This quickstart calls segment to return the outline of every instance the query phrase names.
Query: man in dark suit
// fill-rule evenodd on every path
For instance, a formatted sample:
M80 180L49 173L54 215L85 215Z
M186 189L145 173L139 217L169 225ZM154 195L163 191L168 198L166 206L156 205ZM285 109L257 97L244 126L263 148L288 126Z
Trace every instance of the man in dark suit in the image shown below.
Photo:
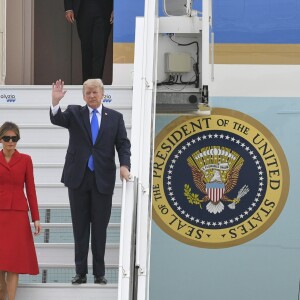
M65 16L68 22L72 23L76 22L78 34L81 42L82 62L82 68L83 82L90 78L103 78L103 73L108 40L113 22L113 0L64 0L65 10Z
M69 105L63 113L58 105L65 94L63 81L59 80L52 84L52 105L50 111L51 123L69 129L69 142L61 181L68 187L69 198L72 218L75 247L76 276L72 280L73 284L86 283L86 275L88 271L87 264L90 230L91 228L91 245L93 256L93 271L95 283L106 284L104 259L106 239L106 233L111 213L112 199L116 176L115 149L117 151L120 163L120 176L128 181L130 174L130 143L128 139L122 114L116 111L103 106L102 101L104 94L103 82L99 79L90 79L83 83L83 98L87 105L83 106L77 105Z

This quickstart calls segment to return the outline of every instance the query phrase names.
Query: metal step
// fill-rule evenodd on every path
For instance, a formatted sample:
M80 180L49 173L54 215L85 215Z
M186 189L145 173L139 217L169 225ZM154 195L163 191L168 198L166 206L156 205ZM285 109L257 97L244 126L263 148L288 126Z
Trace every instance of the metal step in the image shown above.
M53 227L49 222L48 226L44 225L42 225L43 231L42 229L42 233L34 238L36 244L37 243L72 243L74 242L72 226L70 223L68 227L62 226L67 224L58 224L58 226ZM120 239L120 231L119 224L109 224L107 231L107 242L110 243L119 243Z
M40 266L47 265L69 265L69 267L74 267L74 245L71 243L50 243L48 244L40 243L35 244L38 261ZM106 265L118 265L119 257L119 244L115 243L107 243L106 245L105 260ZM90 249L88 257L88 263L90 267L92 264L92 254Z
M67 145L66 142L62 143L38 143L40 144L34 143L24 143L20 140L18 144L18 148L20 152L23 152L29 154L32 158L33 162L37 164L43 164L47 163L58 164L63 164L65 161L65 157L67 149ZM115 157L118 157L117 152L115 152Z
M17 105L26 106L50 106L51 100L51 85L43 86L42 85L36 86L8 85L6 86L1 86L0 88L1 94L11 95L14 100L13 102L2 101L0 102L1 106L19 106ZM103 103L108 107L116 108L120 106L132 106L132 87L128 86L104 86L105 94L105 98ZM82 97L82 86L73 86L65 86L65 90L68 90L62 102L62 106L66 106L70 104L78 104L83 105L84 101Z
M37 105L39 106L31 105L19 105L15 103L11 103L10 105L5 105L1 106L1 110L3 111L3 115L0 116L0 123L6 120L14 120L17 124L21 124L36 125L36 124L55 126L51 124L49 116L50 108L50 100L48 105ZM114 107L110 106L110 108L115 109L123 114L124 122L127 123L131 123L131 107L129 106L120 105ZM61 108L64 111L67 107L62 105ZM86 104L82 101L81 106Z
M18 122L18 125L20 129L20 133L21 137L20 144L24 143L43 144L52 143L59 144L63 144L67 145L69 139L69 135L68 130L61 127L55 126L51 124L47 125L42 124L38 124L30 125ZM132 136L131 135L131 125L125 124L126 128L128 137Z
M63 227L65 223L70 223L72 222L71 217L71 213L70 208L68 204L64 205L55 205L51 206L48 204L45 205L40 205L39 207L40 217L40 221L47 224L43 224L47 226L52 224L53 223L57 223L62 224ZM120 223L121 213L121 206L119 205L114 204L112 208L110 220L110 223Z
M20 284L17 291L16 300L31 300L35 299L44 300L51 300L55 299L60 300L64 299L81 300L97 300L101 299L110 300L116 300L118 296L117 284L112 284L108 283L107 285L103 286L92 284L86 284L77 286L70 284Z
M57 206L58 207L64 206L65 207L69 207L68 193L68 189L61 183L38 183L36 180L36 189L39 205L41 207L47 207L45 206L53 207ZM121 198L122 188L121 184L116 184L112 200L113 206L121 205Z
M57 164L47 163L39 164L33 163L34 171L35 182L42 183L59 183L61 178L61 176L63 169L63 164ZM116 183L117 183L121 184L120 173L120 166L118 163L116 166Z
M43 284L50 283L70 283L72 278L76 273L74 264L39 264L39 274L34 276L30 275L20 275L19 282L20 284L24 284L43 283ZM112 265L106 264L105 272L105 276L110 284L117 284L118 280L118 265ZM92 269L89 265L87 277L87 283L93 283L93 274Z

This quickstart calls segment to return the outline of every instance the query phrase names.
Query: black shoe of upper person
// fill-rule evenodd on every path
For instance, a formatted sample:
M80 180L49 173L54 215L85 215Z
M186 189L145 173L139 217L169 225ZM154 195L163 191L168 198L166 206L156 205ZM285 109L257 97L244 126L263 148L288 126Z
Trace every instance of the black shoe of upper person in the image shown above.
M73 277L73 278L71 282L73 283L71 284L83 284L87 282L87 278L85 274L84 275L78 274L77 273L75 277Z
M107 284L107 279L103 276L94 276L94 283L97 284L103 284L103 285Z

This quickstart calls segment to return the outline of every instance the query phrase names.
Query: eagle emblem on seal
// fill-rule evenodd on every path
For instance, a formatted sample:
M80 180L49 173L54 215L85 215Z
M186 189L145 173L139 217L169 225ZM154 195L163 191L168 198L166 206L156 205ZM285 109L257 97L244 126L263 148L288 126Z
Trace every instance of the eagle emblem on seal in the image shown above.
M249 192L249 188L246 184L241 188L234 199L231 199L226 195L234 189L238 181L240 171L245 160L236 152L227 147L217 146L210 146L199 149L187 158L188 165L191 169L193 180L196 187L202 194L204 198L199 198L199 194L192 193L191 188L188 184L185 184L184 189L184 193L190 204L198 204L202 210L202 203L206 203L206 210L211 213L215 214L220 213L224 210L224 203L229 203L228 207L235 210L235 206L240 202L241 198Z

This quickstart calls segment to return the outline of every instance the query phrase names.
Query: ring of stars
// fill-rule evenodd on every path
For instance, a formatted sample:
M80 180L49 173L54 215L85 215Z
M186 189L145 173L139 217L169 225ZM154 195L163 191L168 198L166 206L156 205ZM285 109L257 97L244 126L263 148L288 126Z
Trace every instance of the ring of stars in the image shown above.
M262 196L263 188L264 172L259 159L254 153L248 145L236 138L227 134L215 134L203 134L185 143L177 152L172 159L167 172L167 190L166 194L168 194L179 215L183 216L198 226L200 225L205 226L212 228L216 228L229 225L230 226L235 225L238 221L247 217L255 208L260 200ZM246 210L235 217L224 221L214 222L202 220L190 214L183 209L177 201L173 191L171 179L172 179L172 174L176 163L182 154L192 145L203 140L207 140L210 139L216 139L227 140L232 142L239 146L248 153L253 160L255 164L258 171L259 177L259 186L255 198Z

